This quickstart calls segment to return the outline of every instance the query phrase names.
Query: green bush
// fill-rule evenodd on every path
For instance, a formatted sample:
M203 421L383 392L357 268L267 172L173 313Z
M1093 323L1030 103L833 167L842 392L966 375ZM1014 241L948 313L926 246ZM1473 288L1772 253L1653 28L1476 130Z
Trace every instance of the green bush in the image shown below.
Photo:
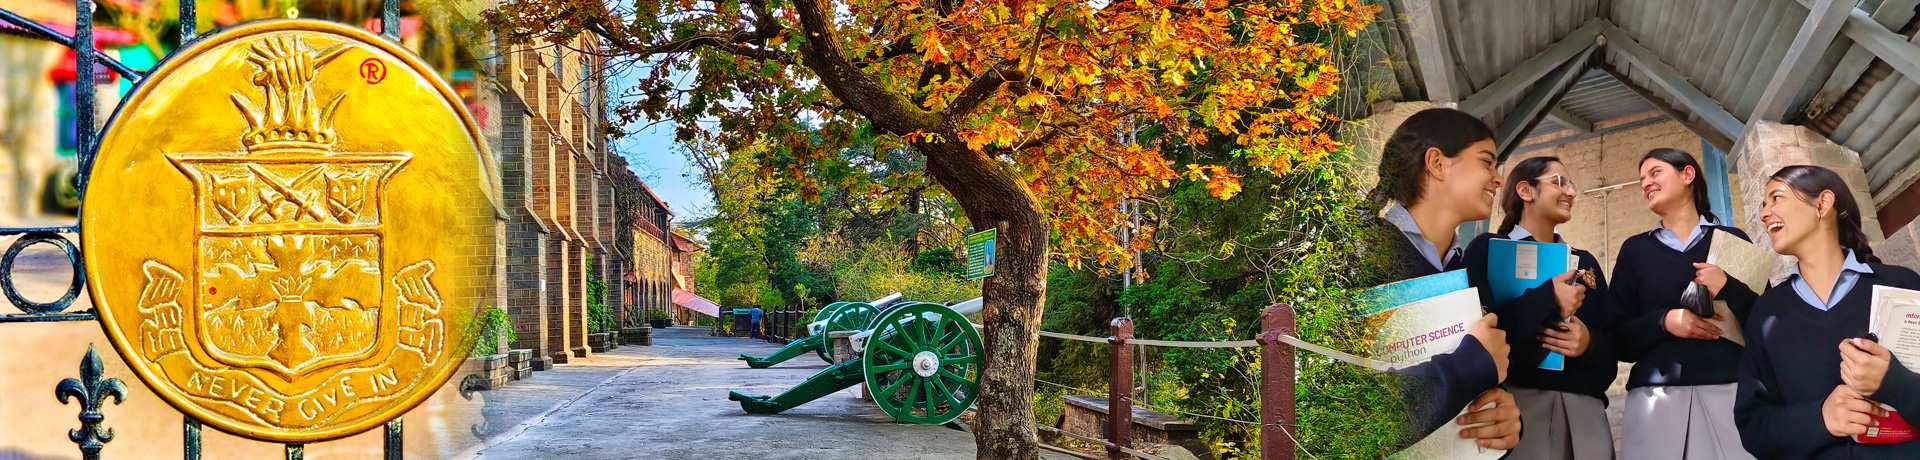
M906 299L939 302L965 300L980 296L980 282L966 280L949 270L923 271L914 269L915 262L900 251L897 241L876 240L863 243L847 243L843 246L824 242L810 248L802 255L831 260L831 277L834 283L834 293L846 301L868 301L899 291Z
M504 351L497 348L499 343L492 338L504 335L508 344L517 340L517 336L512 328L508 314L504 309L490 306L486 308L470 322L467 331L468 340L474 341L471 356L483 356L499 354Z
M1135 319L1136 337L1171 340L1212 341L1252 339L1258 332L1264 308L1277 302L1293 305L1300 337L1339 349L1360 352L1370 349L1370 328L1353 314L1349 293L1374 283L1370 268L1383 265L1361 253L1359 240L1369 234L1367 208L1344 178L1351 176L1343 159L1298 164L1286 175L1251 172L1242 179L1246 192L1226 202L1210 197L1200 184L1178 184L1162 201L1165 220L1158 238L1159 250L1146 261L1149 277L1121 293L1116 278L1055 264L1049 274L1045 330L1104 337L1110 318L1128 313ZM1258 427L1227 420L1258 421L1261 364L1258 349L1188 349L1148 347L1135 357L1145 368L1137 374L1147 389L1136 405L1171 414L1190 413L1201 428L1201 436L1219 458L1258 458ZM1383 376L1303 351L1297 355L1298 439L1305 458L1377 458L1385 456L1401 420L1397 396ZM1084 389L1105 391L1108 364L1104 345L1042 339L1038 369L1040 379ZM1038 416L1053 417L1058 404L1036 399Z
M585 263L587 267L588 293L587 299L589 330L592 333L606 332L616 326L613 311L605 302L605 285L600 275L598 266L593 263L593 256L589 253L585 258Z

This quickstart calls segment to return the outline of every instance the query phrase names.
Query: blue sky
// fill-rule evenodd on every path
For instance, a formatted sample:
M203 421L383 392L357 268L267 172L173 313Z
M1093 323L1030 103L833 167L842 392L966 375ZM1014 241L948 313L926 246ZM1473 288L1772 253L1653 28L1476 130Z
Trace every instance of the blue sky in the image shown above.
M710 214L712 209L711 195L705 184L700 181L697 168L690 164L673 139L673 127L671 123L656 124L643 130L649 121L642 121L626 126L627 136L614 142L614 151L627 159L632 170L659 196L668 203L676 223ZM610 78L608 91L610 95L624 94L648 68L636 65L623 67Z

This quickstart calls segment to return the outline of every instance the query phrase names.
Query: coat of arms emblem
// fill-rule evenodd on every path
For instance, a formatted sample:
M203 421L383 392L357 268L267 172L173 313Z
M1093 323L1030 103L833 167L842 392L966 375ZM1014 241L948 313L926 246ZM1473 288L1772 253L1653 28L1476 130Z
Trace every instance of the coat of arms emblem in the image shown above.
M439 320L397 325L398 320L435 316L441 302L426 278L434 268L429 260L392 272L394 282L420 287L401 291L398 305L384 305L381 247L381 191L385 180L411 157L406 152L348 153L334 151L335 136L330 119L345 94L336 95L321 105L311 86L314 71L340 55L345 45L314 51L295 37L277 37L252 45L248 59L258 67L251 82L265 90L265 99L255 102L235 93L230 100L251 126L241 139L246 151L239 154L174 154L167 157L194 182L200 234L188 318L196 322L204 348L212 358L230 366L268 370L284 376L369 357L380 343L397 339L383 330L408 334L407 346L438 348L442 327ZM426 309L428 314L401 315L400 309ZM162 265L152 272L161 277L174 276Z

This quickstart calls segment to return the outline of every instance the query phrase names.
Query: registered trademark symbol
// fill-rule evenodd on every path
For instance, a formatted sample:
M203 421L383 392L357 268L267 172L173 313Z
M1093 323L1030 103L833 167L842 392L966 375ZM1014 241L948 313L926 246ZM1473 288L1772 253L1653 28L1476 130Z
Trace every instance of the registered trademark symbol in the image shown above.
M377 84L385 79L387 71L385 63L377 58L368 58L360 64L358 72L360 76L369 84Z

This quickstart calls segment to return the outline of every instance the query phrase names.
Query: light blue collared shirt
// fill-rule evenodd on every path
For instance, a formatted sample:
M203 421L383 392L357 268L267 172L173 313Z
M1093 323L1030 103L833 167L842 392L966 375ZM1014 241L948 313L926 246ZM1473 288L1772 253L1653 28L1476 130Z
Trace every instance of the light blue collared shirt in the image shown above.
M1425 238L1424 234L1410 213L1400 203L1393 203L1389 207L1385 216L1385 220L1396 227L1412 244L1428 263L1439 271L1445 271L1446 263L1460 256L1464 251L1458 236L1443 258L1437 247Z
M1823 311L1828 311L1845 297L1856 284L1863 273L1867 274L1874 273L1873 269L1868 265L1858 260L1852 250L1846 250L1846 256L1840 274L1829 295L1827 301L1823 302L1818 298L1812 288L1802 277L1797 264L1791 266L1789 273L1789 279L1794 291L1803 301L1812 306Z
M1656 224L1653 234L1657 241L1670 248L1680 252L1687 251L1701 240L1706 230L1712 223L1703 215L1692 230L1687 240L1683 242L1674 231L1665 228L1663 224Z

